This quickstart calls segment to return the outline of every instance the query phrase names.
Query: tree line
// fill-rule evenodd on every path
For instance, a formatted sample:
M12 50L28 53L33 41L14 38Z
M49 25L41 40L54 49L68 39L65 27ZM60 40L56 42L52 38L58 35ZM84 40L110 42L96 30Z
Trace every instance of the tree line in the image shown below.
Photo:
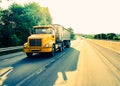
M71 39L75 39L75 36L73 28L69 27L68 29L70 32L70 37Z
M94 35L94 38L97 39L101 39L114 40L120 40L120 35L114 33L110 33L104 34L106 33L100 33L102 34L98 34Z
M43 25L52 24L52 18L51 16L48 8L42 7L37 3L33 2L33 3L26 4L24 5L20 5L16 3L13 3L10 7L9 5L8 9L4 9L0 8L0 47L4 47L15 46L22 45L26 42L27 38L30 34L30 32L33 26L38 25Z

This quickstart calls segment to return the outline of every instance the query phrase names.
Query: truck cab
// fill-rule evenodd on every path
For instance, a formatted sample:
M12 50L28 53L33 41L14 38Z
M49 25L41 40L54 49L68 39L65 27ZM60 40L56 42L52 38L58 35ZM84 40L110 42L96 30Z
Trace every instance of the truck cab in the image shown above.
M55 40L56 42L55 38L56 40L55 31L54 27L50 26L34 26L33 28L33 32L32 30L33 34L30 36L29 36L27 41L24 45L23 49L27 56L30 57L31 57L33 53L37 53L42 52L51 53L49 54L54 55L55 51Z
M27 42L25 43L23 47L23 50L29 58L30 57L34 54L32 53L49 53L52 58L55 54L56 49L57 50L61 51L60 52L64 50L64 47L70 47L70 32L66 29L59 25L48 25L46 26L34 26L32 32L34 32L30 35L32 36L29 36Z

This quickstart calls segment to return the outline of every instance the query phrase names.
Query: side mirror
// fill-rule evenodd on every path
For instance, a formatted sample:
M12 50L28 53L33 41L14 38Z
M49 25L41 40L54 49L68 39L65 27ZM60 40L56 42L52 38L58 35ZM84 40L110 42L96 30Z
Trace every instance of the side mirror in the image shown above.
M54 35L52 35L52 38L54 38Z

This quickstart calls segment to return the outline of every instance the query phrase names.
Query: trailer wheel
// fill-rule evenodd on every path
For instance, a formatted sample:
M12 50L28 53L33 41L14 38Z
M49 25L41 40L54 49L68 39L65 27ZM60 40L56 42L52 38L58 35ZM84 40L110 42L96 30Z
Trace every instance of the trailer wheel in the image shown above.
M32 57L32 54L34 53L26 53L26 54L28 58Z
M67 43L66 47L69 48L70 46L70 41L67 41Z
M50 52L50 55L52 58L55 54L55 46L53 44L52 48L52 52Z

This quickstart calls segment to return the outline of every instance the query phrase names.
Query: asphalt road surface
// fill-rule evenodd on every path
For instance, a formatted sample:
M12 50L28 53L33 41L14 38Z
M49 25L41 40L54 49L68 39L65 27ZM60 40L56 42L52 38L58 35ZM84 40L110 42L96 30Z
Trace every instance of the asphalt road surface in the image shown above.
M71 42L71 48L67 48L62 52L56 52L56 55L52 58L45 54L37 54L35 55L31 58L26 58L28 57L24 54L26 53L20 52L16 53L2 56L0 56L0 86L120 86L120 54L113 51L109 49L102 47L84 39L79 39L78 37L78 39Z

